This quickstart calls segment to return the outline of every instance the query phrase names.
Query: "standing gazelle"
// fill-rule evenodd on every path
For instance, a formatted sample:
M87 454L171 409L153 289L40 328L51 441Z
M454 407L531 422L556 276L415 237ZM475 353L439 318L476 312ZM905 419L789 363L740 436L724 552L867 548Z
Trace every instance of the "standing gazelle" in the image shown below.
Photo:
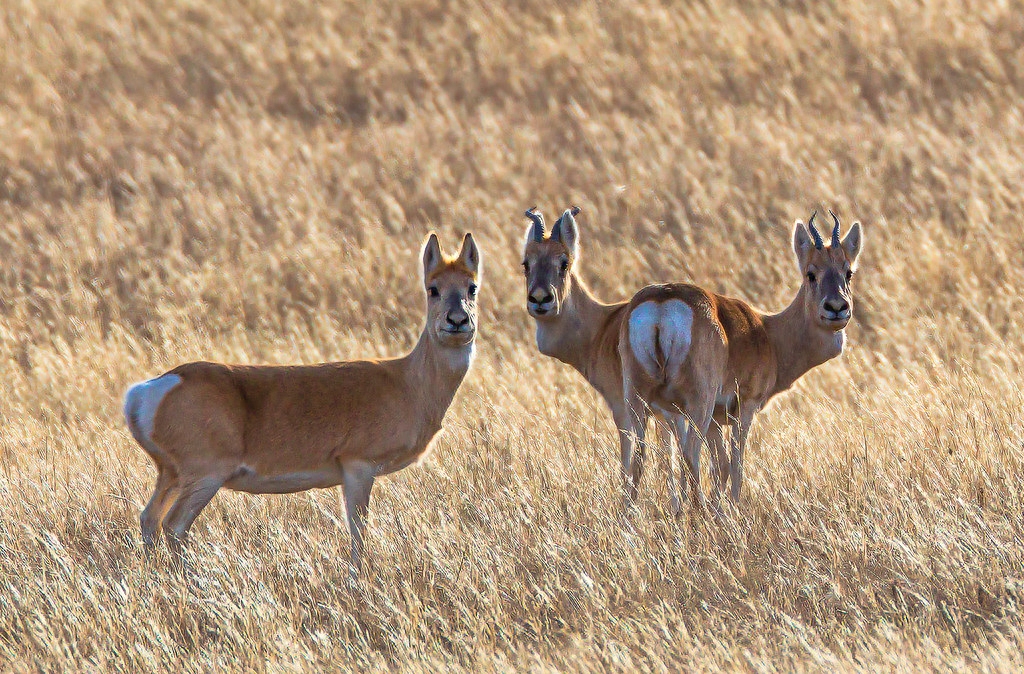
M862 240L858 223L840 244L837 218L830 247L825 247L816 229L797 222L794 245L805 281L792 305L778 315L763 315L742 302L682 284L650 286L639 291L629 303L604 304L595 299L577 277L575 267L579 257L578 207L566 210L546 237L544 218L533 208L525 213L533 222L527 231L523 263L527 281L527 309L537 322L538 350L574 367L598 390L610 408L620 435L622 471L627 502L635 499L644 465L647 421L652 412L668 424L686 455L696 501L704 500L699 487L699 450L702 437L713 445L718 462L716 499L731 473L733 499L739 499L744 442L755 412L809 369L841 353L843 331L851 316L849 283ZM738 422L731 459L725 452L723 428ZM668 480L673 510L681 508L672 471ZM698 433L687 435L685 419L695 419Z
M634 437L642 442L650 408L670 418L689 469L689 480L695 502L704 501L700 485L700 449L706 437L717 454L716 499L731 477L732 499L739 500L745 444L755 414L774 396L788 388L807 371L841 354L845 342L844 330L852 317L851 279L862 244L860 224L856 222L841 242L839 218L830 212L835 224L827 247L813 224L813 214L807 226L797 220L792 241L803 281L792 303L779 314L763 314L740 300L722 296L689 284L654 285L644 288L631 299L621 326L619 350L623 365L625 405L631 412L626 438L631 445ZM720 424L734 424L730 456L726 459Z
M581 211L577 206L563 212L548 235L542 214L534 207L524 213L532 222L526 232L522 265L526 278L527 310L536 321L536 341L540 352L572 366L598 391L610 409L620 436L625 497L628 504L635 500L642 473L646 446L642 439L635 451L626 431L632 425L624 403L623 374L619 352L620 331L627 303L604 304L595 298L582 282L576 271L580 255L579 232L575 216ZM673 509L678 510L679 500L674 491L674 481L670 479L669 484L673 499Z
M173 547L179 549L196 517L222 487L252 493L288 493L342 484L352 540L351 556L353 577L360 570L368 503L375 478L402 469L422 457L440 428L445 414L473 359L477 320L477 293L481 272L480 253L470 233L465 235L460 253L453 258L444 257L436 235L430 233L422 255L427 320L417 345L404 358L352 361L303 366L239 366L202 362L184 364L161 376L132 386L126 394L125 413L130 432L157 465L158 475L153 495L140 517L143 541L152 546L160 524Z

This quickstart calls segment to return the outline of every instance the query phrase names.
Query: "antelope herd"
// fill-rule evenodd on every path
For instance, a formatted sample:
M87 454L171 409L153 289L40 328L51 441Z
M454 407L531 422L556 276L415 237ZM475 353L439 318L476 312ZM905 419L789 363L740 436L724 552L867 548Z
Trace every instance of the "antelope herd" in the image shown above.
M426 319L419 341L409 354L395 359L348 361L305 366L242 366L193 361L128 389L123 410L132 435L158 467L152 497L139 518L143 542L152 547L161 528L171 548L179 553L193 521L222 487L252 493L290 493L342 484L351 536L352 578L360 571L370 495L376 477L397 471L424 457L473 359L477 329L477 296L482 274L481 254L471 234L466 234L457 256L446 257L432 232L422 250L423 289L426 295ZM740 499L744 448L756 412L805 373L841 353L852 312L851 282L863 239L858 222L842 238L837 215L827 245L810 217L806 225L797 220L792 243L802 281L790 305L777 314L762 313L744 302L690 284L673 283L645 286L629 300L606 305L594 297L579 277L580 248L579 207L565 210L548 232L541 212L529 208L523 258L528 312L535 321L538 350L575 368L605 399L619 433L624 500L629 508L636 500L648 448L647 427L651 418L662 425L672 512L679 513L688 490L696 507L706 506L700 479L700 452L705 443L712 449L715 511L730 480L732 500ZM674 469L677 447L685 461L686 479Z

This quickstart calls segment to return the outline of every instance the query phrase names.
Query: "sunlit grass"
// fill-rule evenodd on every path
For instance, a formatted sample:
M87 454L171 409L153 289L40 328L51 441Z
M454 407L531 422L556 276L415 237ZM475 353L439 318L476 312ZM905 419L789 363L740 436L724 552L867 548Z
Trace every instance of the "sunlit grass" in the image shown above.
M1021 391L1024 128L1021 104L1024 12L997 4L967 2L823 6L518 3L514 8L421 1L410 3L60 3L45 1L5 6L0 25L0 499L0 663L13 671L423 669L823 670L1020 669L1024 588ZM864 225L866 238L847 353L810 374L762 414L751 438L743 503L721 520L695 513L669 515L662 456L652 457L635 514L621 512L616 443L608 413L579 376L536 352L519 267L524 208L537 204L549 215L579 203L584 276L603 299L620 299L652 280L692 280L771 309L783 307L798 286L790 245L793 220L823 206ZM156 473L123 426L119 407L126 385L188 360L287 363L398 354L413 344L423 318L417 247L432 227L446 240L472 229L485 256L479 357L450 411L441 441L424 464L377 483L371 508L366 571L358 589L349 589L344 508L335 490L277 497L220 494L193 529L193 574L180 578L163 549L145 556L136 523Z

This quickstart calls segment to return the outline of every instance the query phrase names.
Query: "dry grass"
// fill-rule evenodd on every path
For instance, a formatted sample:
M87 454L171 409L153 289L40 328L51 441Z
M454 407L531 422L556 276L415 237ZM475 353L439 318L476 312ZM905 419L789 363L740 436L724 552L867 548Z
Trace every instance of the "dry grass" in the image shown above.
M1022 369L1024 257L1024 9L1020 2L838 3L579 3L327 2L314 6L256 0L154 3L24 0L5 3L0 18L0 420L0 668L7 670L312 670L323 668L892 670L1021 668L1024 600ZM788 240L793 219L822 204L865 223L867 240L847 354L814 372L762 415L753 437L743 507L725 526L700 516L668 517L663 479L649 472L639 513L624 524L619 507L616 442L606 411L578 375L536 353L517 266L524 207L539 203L547 212L580 202L586 278L609 301L654 280L693 279L773 309L787 301L797 285ZM122 426L119 401L127 384L191 359L281 363L400 353L418 334L423 301L416 280L417 246L433 226L449 245L466 228L477 233L486 264L479 359L451 410L443 440L425 464L377 484L369 540L370 568L359 591L345 588L348 535L334 490L287 497L219 496L193 529L199 572L191 584L174 575L163 552L148 562L139 547L137 516L152 486L153 468Z

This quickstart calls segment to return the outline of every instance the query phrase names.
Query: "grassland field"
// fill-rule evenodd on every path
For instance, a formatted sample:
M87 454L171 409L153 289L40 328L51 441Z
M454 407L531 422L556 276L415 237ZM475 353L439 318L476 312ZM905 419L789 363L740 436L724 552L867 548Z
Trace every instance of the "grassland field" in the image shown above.
M712 2L376 2L9 0L0 14L0 671L711 671L1020 671L1024 666L1024 531L1022 349L1024 345L1024 4L1018 1ZM800 281L791 250L792 222L826 207L866 234L845 354L812 372L761 414L752 435L742 504L725 521L694 512L673 518L655 455L634 517L622 519L615 429L600 399L573 370L537 353L519 265L526 207L540 205L549 218L573 202L581 206L582 276L600 298L618 301L651 281L692 281L774 311L789 302ZM401 354L418 338L423 311L418 248L432 228L450 250L464 231L473 231L484 257L478 356L428 460L375 486L364 576L357 590L347 587L349 535L337 489L276 498L221 493L192 529L195 575L183 580L162 548L150 559L141 550L137 521L156 473L123 424L120 401L127 385L191 360L294 364Z

